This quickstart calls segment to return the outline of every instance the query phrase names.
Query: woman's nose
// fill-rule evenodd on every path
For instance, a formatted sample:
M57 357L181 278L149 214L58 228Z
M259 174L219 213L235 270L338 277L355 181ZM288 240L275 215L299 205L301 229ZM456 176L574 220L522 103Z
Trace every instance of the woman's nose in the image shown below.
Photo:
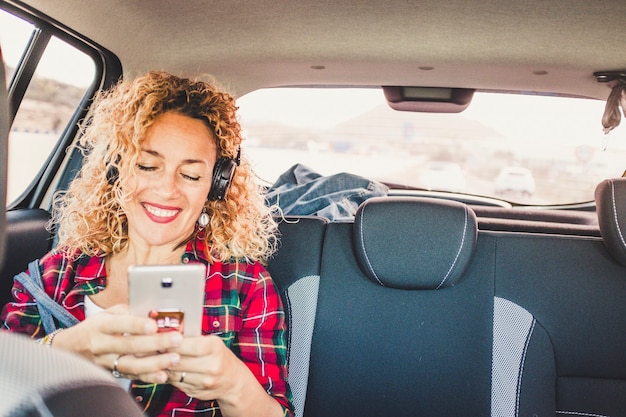
M167 197L177 196L180 191L178 179L176 173L163 172L164 174L155 180L155 184L153 185L157 194L162 196Z

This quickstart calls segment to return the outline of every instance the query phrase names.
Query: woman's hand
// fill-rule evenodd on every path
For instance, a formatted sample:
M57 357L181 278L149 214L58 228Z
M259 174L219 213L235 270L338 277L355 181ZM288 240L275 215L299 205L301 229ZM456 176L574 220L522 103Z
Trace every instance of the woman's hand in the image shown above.
M80 323L57 334L53 341L53 347L59 348L77 353L105 369L113 370L115 362L117 362L116 370L125 377L155 383L163 383L167 381L168 375L165 371L180 362L180 355L172 350L177 348L182 342L182 335L177 332L157 333L157 327L154 320L130 315L125 305L117 305L86 319Z
M224 416L283 416L282 408L278 402L268 395L249 369L223 342L217 335L184 338L180 347L171 351L180 353L181 359L178 365L170 367L168 381L191 397L203 400L217 400Z

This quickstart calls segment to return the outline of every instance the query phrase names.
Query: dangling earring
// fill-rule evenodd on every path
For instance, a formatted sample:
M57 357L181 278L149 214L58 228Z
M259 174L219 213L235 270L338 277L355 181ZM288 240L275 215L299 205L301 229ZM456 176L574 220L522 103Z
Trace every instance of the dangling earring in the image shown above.
M204 206L202 212L197 221L197 223L200 229L203 229L208 225L209 221L209 216L206 210L206 206L205 208Z

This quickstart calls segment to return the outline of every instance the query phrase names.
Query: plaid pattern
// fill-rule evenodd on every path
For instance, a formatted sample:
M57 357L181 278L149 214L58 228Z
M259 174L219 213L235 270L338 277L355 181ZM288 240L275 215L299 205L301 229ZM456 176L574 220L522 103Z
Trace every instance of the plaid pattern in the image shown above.
M245 363L268 393L283 406L285 416L293 416L291 393L287 383L285 328L284 314L280 298L270 276L261 264L232 260L228 262L215 262L209 266L205 290L205 305L203 321L203 334L218 333L226 345ZM85 320L84 297L101 291L106 285L106 271L103 257L92 257L82 256L73 262L55 250L43 257L40 264L45 291L78 319ZM149 384L134 380L130 392L148 416L222 416L216 401L203 401L188 397L185 393L168 384ZM5 329L31 335L34 339L45 336L34 299L16 282L13 288L14 301L4 307L1 315ZM205 255L206 248L199 239L188 243L182 263L200 262L208 265Z

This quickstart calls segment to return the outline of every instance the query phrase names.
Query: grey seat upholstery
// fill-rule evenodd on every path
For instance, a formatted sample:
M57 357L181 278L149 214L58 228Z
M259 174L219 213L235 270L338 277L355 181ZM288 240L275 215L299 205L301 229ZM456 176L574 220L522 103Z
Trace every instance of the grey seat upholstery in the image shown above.
M463 275L474 253L477 236L477 221L473 211L466 205L450 201L415 198L372 198L361 205L354 222L353 235L355 254L360 267L369 279L383 286L404 289L438 289L453 286Z
M626 269L624 265L624 251L620 236L624 232L622 218L626 210L624 195L624 180L608 180L600 184L596 191L597 216L602 238L543 234L507 233L483 233L487 237L496 239L496 297L494 315L494 372L500 372L501 386L494 377L492 397L494 403L493 416L555 415L562 416L626 416L626 302Z
M297 417L302 417L308 382L311 341L316 312L322 254L322 245L328 221L320 217L302 216L296 217L279 218L280 246L276 255L269 261L267 269L279 289L286 313L286 319L288 326L288 349L289 383L294 396L294 405Z
M615 261L602 238L586 234L562 233L550 228L543 233L476 230L476 215L463 204L429 199L389 197L369 200L361 206L353 223L319 222L317 232L312 234L309 222L282 225L284 242L278 257L269 266L278 284L292 292L294 283L318 267L317 286L302 292L308 314L296 311L305 304L286 302L290 316L309 317L292 323L291 343L311 347L309 356L291 356L290 367L302 370L296 379L303 383L295 392L299 417L372 415L385 416L452 416L465 415L509 417L526 416L626 416L626 267ZM324 243L318 254L319 239Z
M332 223L327 226L324 242L316 319L312 340L308 388L304 416L347 416L366 415L389 416L453 416L461 410L468 415L489 415L494 265L476 240L476 218L466 205L440 200L384 198L369 200L359 208L354 223Z
M506 363L519 365L510 369L515 373L509 381L518 381L509 388L517 399L512 414L491 414L496 415L577 415L626 416L626 356L624 352L626 345L626 269L611 258L600 239L587 237L575 238L564 236L504 234L497 236L496 279L496 298L505 308L495 311L494 326L508 330L500 336L500 343L509 349L502 350L510 355Z

